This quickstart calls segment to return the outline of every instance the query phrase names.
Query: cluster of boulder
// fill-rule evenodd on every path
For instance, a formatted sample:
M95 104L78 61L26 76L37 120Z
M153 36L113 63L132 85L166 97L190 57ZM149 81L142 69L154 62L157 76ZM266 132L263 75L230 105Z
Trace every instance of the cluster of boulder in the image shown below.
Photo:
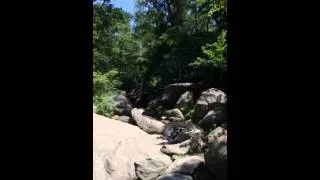
M176 83L165 87L161 96L151 101L146 109L133 108L129 100L123 94L112 97L116 108L115 114L111 119L136 128L143 132L145 138L140 140L144 142L136 141L140 138L135 137L131 137L129 131L120 133L128 133L128 137L123 139L134 139L132 146L138 146L140 147L131 147L121 140L119 143L128 148L134 148L133 152L129 155L123 156L121 160L111 160L107 158L101 161L107 161L107 165L115 163L119 166L123 164L120 168L129 168L130 176L122 177L118 177L115 169L110 168L104 169L107 173L106 177L110 179L119 179L166 180L190 180L194 179L199 180L222 180L226 179L227 165L227 131L226 127L227 121L226 111L227 97L225 93L219 89L213 88L208 89L202 92L198 98L194 96L193 83ZM138 144L147 144L145 149ZM115 148L111 151L114 153L120 150ZM154 153L150 154L149 148L153 149ZM138 149L137 156L133 153Z
M202 92L199 97L195 97L194 92L194 88L195 86L191 83L175 83L177 84L172 84L165 87L162 96L149 103L145 113L162 119L163 120L168 120L163 122L178 122L192 120L192 122L198 125L205 130L213 130L216 126L220 126L227 123L226 113L227 97L225 93L219 89L213 88L208 89ZM184 115L188 115L190 117L185 117Z

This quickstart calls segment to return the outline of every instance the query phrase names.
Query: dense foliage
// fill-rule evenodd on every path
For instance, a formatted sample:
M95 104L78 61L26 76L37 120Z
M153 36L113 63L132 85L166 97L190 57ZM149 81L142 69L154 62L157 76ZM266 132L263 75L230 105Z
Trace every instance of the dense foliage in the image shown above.
M143 95L147 94L149 98L154 96L165 86L171 83L182 82L190 82L199 83L205 87L214 87L225 89L227 64L226 57L227 48L226 39L226 30L227 26L226 19L226 0L137 0L136 6L138 11L134 14L129 14L121 9L115 8L109 0L104 1L93 1L93 59L94 81L94 100L99 109L107 109L100 106L111 106L105 99L111 94L117 93L116 89L121 89L138 97L142 101ZM102 112L102 114L112 114L112 108L108 108L108 113ZM134 26L130 27L130 20L134 21Z

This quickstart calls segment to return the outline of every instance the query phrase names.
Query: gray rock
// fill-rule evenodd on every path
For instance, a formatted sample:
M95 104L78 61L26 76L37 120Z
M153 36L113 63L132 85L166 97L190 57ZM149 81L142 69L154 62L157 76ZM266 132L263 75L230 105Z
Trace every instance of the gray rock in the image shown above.
M205 99L204 96L200 96L195 105L193 111L194 109L193 119L197 120L195 121L197 122L203 118L209 110L208 105L208 104Z
M174 122L184 121L185 119L182 113L179 109L175 108L177 109L168 110L165 112L165 116L169 117L169 121L170 119L173 123Z
M163 145L161 149L160 149L164 154L173 155L182 155L199 153L203 150L202 149L205 145L205 144L200 137L201 136L194 136L189 139L177 144L169 144Z
M203 165L200 165L195 171L193 175L194 179L195 180L210 180L214 179L212 174L208 169L208 168Z
M193 178L189 175L185 175L177 173L169 173L171 174L166 174L161 176L156 179L157 180L193 180Z
M223 103L221 104L227 103L227 98L226 94L222 91L218 89L214 88L211 88L207 90L201 93L203 94L201 95L205 96L207 103L208 101L209 106L212 105L214 105L216 103Z
M165 124L169 124L171 122L168 120L161 120L161 122Z
M135 163L135 167L136 175L139 179L144 180L149 180L157 178L157 177L165 172L167 168L171 163L171 160L167 159L163 160L164 159L160 159L161 157L152 157Z
M193 85L193 83L174 83L176 84L171 84L165 87L163 93L162 97L160 98L160 102L165 106L170 108L174 107L176 103L182 94L187 91L191 89Z
M208 143L208 149L205 153L205 164L206 166L217 179L222 180L226 180L227 178L227 135L223 135L219 137L216 140L211 143Z
M202 93L200 97L199 97L194 107L194 118L196 122L204 118L203 117L211 110L221 110L221 107L226 108L223 105L227 103L227 98L226 94L222 91L214 88L211 88L203 92Z
M177 173L181 174L192 175L195 171L200 165L204 164L204 159L203 155L196 155L192 156L188 156L177 159L171 164L169 166L166 171L166 174L171 173Z
M192 136L191 136L190 140L191 140L189 153L192 154L199 153L203 151L203 149L205 146L206 145L204 141L203 140L203 134L201 133L197 134L196 134Z
M130 123L130 117L128 116L116 116L116 118L115 119L123 122Z
M201 121L199 121L199 126L205 130L205 131L212 130L214 126L218 120L217 114L214 110L210 110L212 111L209 111Z
M111 119L118 120L118 118L121 116L117 115L113 115L112 117L111 115Z
M199 122L199 126L206 131L212 130L213 129L217 127L227 123L226 118L223 113L224 113L223 111L216 108L216 110L212 110L208 112L204 118L200 121ZM225 108L227 107L222 107Z
M172 155L171 157L173 161L178 160L176 159L182 158L190 155Z
M191 138L191 137L196 136L200 134L202 134L202 130L197 126L192 123L176 122L171 122L173 123L166 124L164 129L163 132L164 137L167 139L169 144L174 144L179 143Z
M179 110L184 109L191 107L192 105L193 107L194 102L193 100L193 96L192 92L188 91L186 91L186 92L182 94L176 103L176 106L174 107L181 109Z
M217 128L210 132L207 136L208 142L211 143L215 141L220 137L224 135L227 135L227 130L225 130L225 129L221 127L217 127Z
M171 122L180 122L185 121L183 119L176 117L170 117L167 119Z
M115 95L111 97L111 99L114 104L116 109L115 108L115 113L119 115L123 115L130 116L131 110L132 110L132 106L130 102L125 96L121 94L122 95Z
M169 155L183 155L188 153L190 149L190 145L191 141L190 139L187 140L177 144L170 144L162 146L161 151L162 152Z

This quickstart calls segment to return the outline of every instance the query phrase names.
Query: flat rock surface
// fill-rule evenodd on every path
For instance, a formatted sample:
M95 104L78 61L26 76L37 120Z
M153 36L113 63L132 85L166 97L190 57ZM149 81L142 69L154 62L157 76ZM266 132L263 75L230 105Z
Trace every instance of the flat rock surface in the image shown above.
M135 167L134 163L143 161L147 159L156 161L160 164L167 164L171 161L170 157L164 154L160 150L161 146L160 143L164 141L157 137L160 135L151 135L145 132L138 127L130 124L108 118L93 113L93 180L131 180L136 179ZM158 161L164 161L162 163Z

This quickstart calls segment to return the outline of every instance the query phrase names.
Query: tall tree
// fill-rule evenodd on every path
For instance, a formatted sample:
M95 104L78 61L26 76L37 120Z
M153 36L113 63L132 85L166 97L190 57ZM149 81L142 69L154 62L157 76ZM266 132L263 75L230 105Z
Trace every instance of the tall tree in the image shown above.
M121 88L126 90L131 88L136 85L141 77L140 68L138 67L141 53L140 50L140 42L135 38L130 26L130 20L132 16L121 9L113 7L110 1L98 1L94 3L93 10L93 58L93 63L94 72L106 73L112 70L118 72L118 76L123 85Z
M101 87L113 87L103 89L114 89L119 88L129 92L133 90L141 96L145 93L156 95L165 86L171 83L180 82L199 82L209 87L217 87L224 88L226 80L226 52L227 48L226 39L226 29L227 25L226 18L226 0L137 0L137 11L134 16L134 20L135 24L134 29L130 28L130 20L132 16L121 9L113 7L112 3L108 0L103 1L93 1L94 5L93 30L93 43L94 67L96 88L95 91ZM114 77L115 81L109 79ZM109 82L104 85L103 82Z
M147 67L147 71L145 75L146 83L152 86L162 87L169 83L184 81L196 81L195 74L199 74L189 64L193 62L197 57L201 55L201 46L207 43L213 43L216 38L217 40L217 32L213 21L205 21L208 23L204 26L211 28L205 28L201 22L201 18L209 19L205 11L193 0L140 0L137 5L138 9L136 16L136 29L137 36L143 38L144 55L148 60Z
M226 19L227 11L226 0L197 0L198 5L204 15L212 22L214 22L214 26L218 35L214 43L206 43L203 47L202 45L202 50L203 54L194 61L196 62L189 64L201 70L204 81L203 82L209 86L213 84L218 87L223 89L227 88L226 84L227 78L227 43L226 39L227 33L227 23Z

